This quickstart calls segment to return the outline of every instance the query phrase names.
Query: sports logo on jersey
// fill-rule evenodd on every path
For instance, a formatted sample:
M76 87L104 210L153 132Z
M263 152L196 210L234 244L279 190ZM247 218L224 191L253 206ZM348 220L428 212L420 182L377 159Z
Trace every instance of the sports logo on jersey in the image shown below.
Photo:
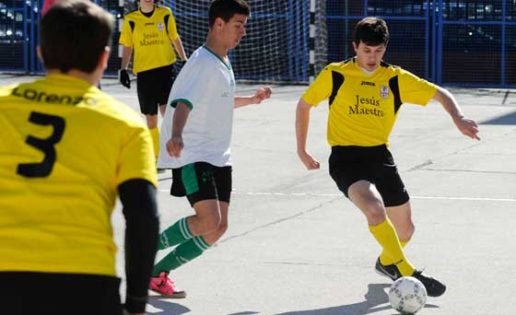
M389 88L387 86L383 85L380 88L380 95L383 99L387 99L389 96Z
M374 87L375 85L375 83L374 82L362 81L361 84L361 86L370 86Z
M165 24L162 22L161 22L157 24L157 27L159 31L163 31L165 28Z

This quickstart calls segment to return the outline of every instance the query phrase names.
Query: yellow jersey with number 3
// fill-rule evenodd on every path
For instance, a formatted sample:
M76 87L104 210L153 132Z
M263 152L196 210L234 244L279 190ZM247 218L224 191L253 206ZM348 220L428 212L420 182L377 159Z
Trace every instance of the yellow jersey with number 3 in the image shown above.
M115 275L115 259L116 249L111 222L111 216L117 196L117 186L132 179L143 179L157 185L157 177L150 133L138 114L134 110L119 102L85 81L61 74L53 74L37 81L0 88L0 271L27 271L108 275Z
M327 131L327 141L332 146L374 146L388 144L388 139L397 117L401 105L405 103L425 105L432 99L436 91L435 85L400 68L382 62L380 67L370 74L361 69L356 62L355 57L343 62L330 64L323 69L301 97L306 103L316 106L324 100L328 99L330 104Z
M169 65L174 63L176 59L176 55L171 43L179 38L175 20L172 12L169 8L155 6L154 11L150 17L145 16L140 10L132 11L125 16L120 36L119 43L122 45L133 48L133 72L136 73Z

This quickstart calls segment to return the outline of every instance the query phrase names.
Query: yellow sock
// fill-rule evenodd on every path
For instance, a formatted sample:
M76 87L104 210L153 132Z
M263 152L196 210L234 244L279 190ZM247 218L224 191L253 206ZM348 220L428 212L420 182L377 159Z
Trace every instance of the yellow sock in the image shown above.
M395 260L389 255L387 253L385 249L384 248L382 252L380 255L380 262L384 265L389 265L394 264ZM402 241L400 240L401 247L404 248L408 243L408 241Z
M393 259L395 264L400 272L404 276L408 276L412 275L415 270L414 266L411 264L405 256L401 245L399 239L393 226L389 219L384 220L386 221L374 226L369 226L370 231L386 253L388 255Z
M149 131L150 131L153 142L154 153L156 158L156 160L159 154L159 137L160 137L158 128L150 128Z

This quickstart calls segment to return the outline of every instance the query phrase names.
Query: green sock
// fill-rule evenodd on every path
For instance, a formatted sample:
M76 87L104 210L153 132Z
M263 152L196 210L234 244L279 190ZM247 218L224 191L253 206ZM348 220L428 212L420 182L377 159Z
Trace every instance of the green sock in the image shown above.
M178 246L170 253L154 266L153 276L158 276L162 272L168 272L175 269L193 259L199 256L206 250L211 246L200 236L197 236L182 243Z
M179 220L165 230L160 235L158 242L158 247L160 250L182 243L187 240L195 236L191 232L187 222L187 218L186 217Z

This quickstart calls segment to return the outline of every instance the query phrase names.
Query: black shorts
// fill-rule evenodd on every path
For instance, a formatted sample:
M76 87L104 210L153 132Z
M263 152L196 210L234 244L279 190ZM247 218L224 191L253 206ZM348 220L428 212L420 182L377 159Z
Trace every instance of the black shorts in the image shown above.
M180 168L172 169L173 177L170 194L179 197L186 196L189 202L192 206L198 201L214 199L229 203L232 189L232 166L218 167L205 162L198 162L186 165Z
M153 69L137 73L137 92L141 113L147 115L157 115L158 111L158 105L166 105L176 74L173 65L170 65Z
M332 151L329 160L329 168L330 174L340 190L347 196L350 185L359 180L365 180L374 184L381 195L385 206L396 206L401 205L409 200L409 196L399 175L396 165L390 152L385 145L370 147L348 146L338 146L332 147Z
M123 315L123 310L119 290L121 280L115 277L74 274L25 272L0 272L0 305L2 314L17 315L47 314L58 315L93 315Z

